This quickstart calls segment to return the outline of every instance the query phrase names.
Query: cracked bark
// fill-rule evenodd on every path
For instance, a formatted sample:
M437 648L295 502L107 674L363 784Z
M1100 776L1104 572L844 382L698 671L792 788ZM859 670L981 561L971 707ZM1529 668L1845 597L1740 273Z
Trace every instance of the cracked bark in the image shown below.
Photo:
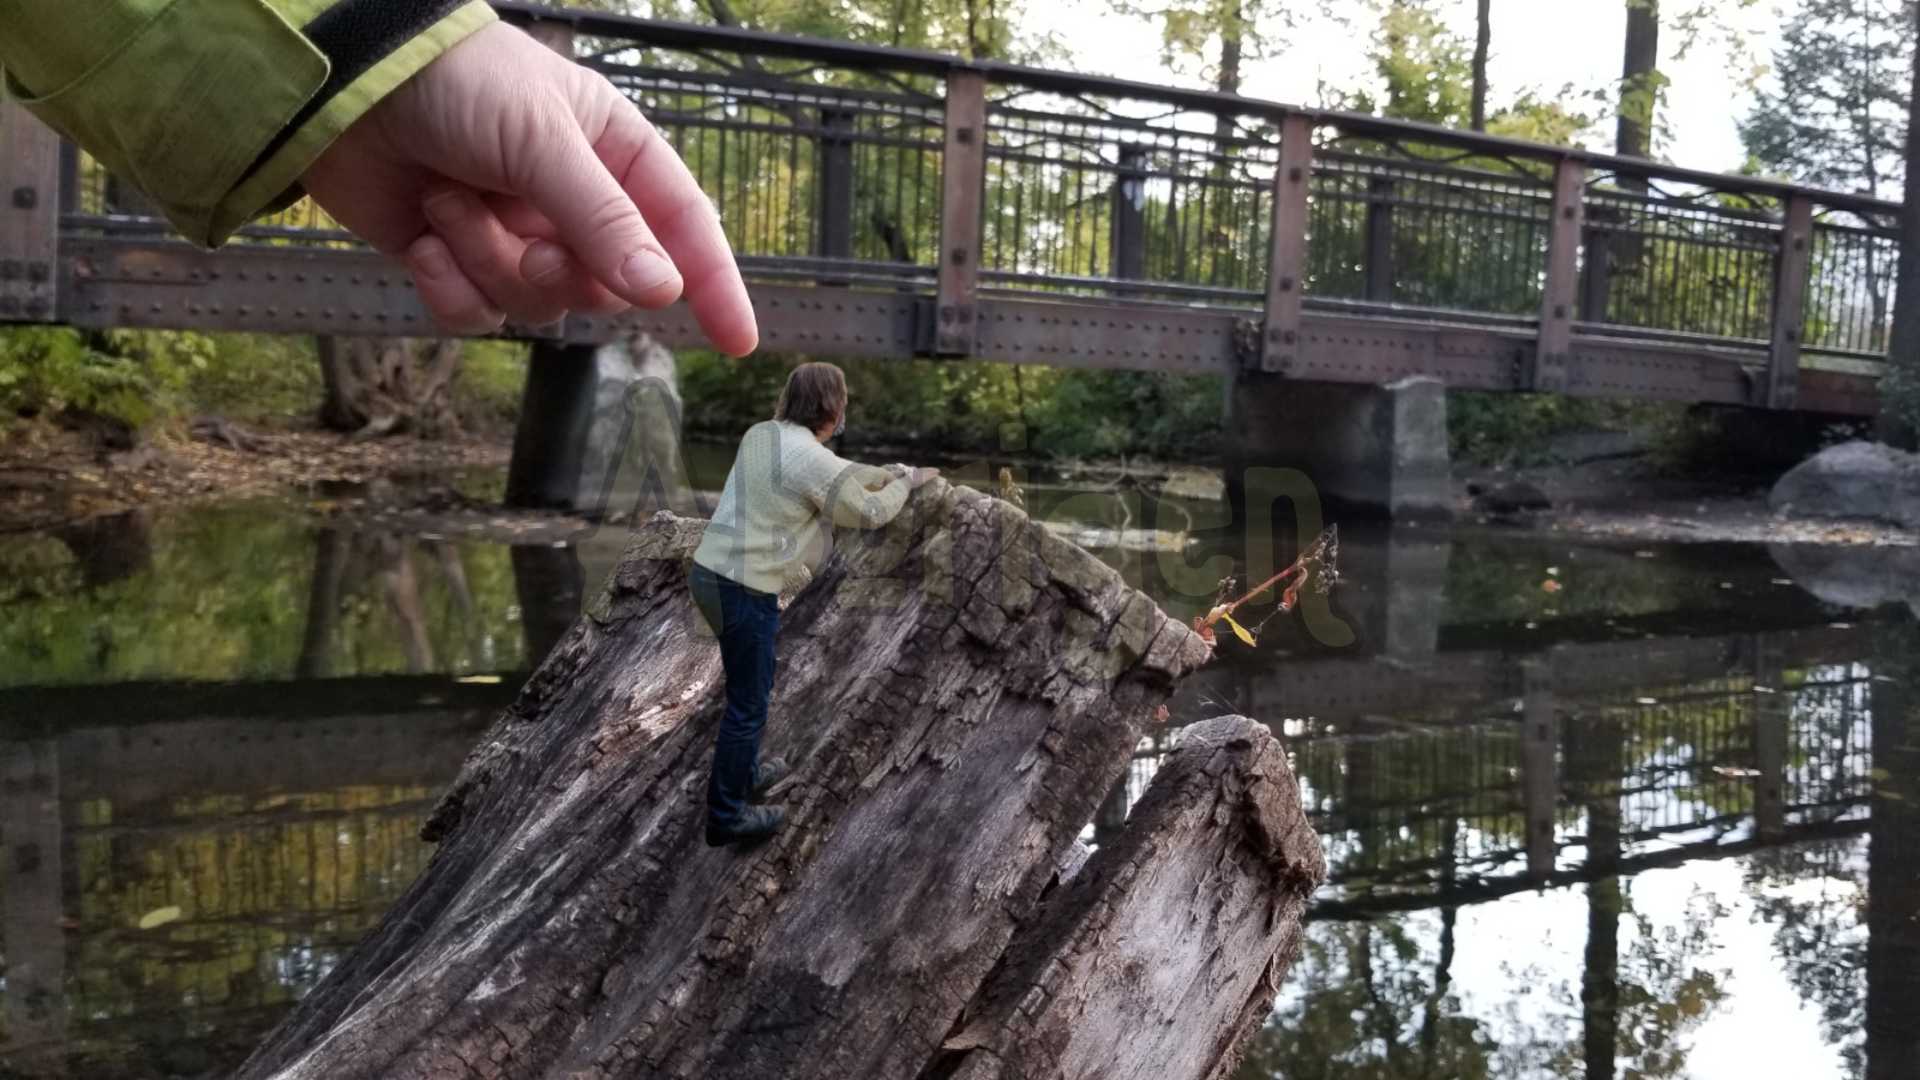
M754 850L706 849L701 835L705 773L721 702L718 653L686 594L684 565L704 523L659 515L639 528L599 602L567 634L471 757L426 828L440 851L380 927L309 996L242 1068L238 1077L563 1077L918 1078L959 1061L942 1043L991 1012L1034 958L1091 946L1097 954L1075 985L1088 1002L1199 1025L1182 1044L1210 1048L1177 1066L1154 1065L1156 1080L1215 1077L1242 1034L1258 1021L1290 953L1301 906L1322 868L1283 758L1265 732L1242 720L1233 746L1176 755L1123 834L1075 876L1080 834L1178 679L1207 660L1207 646L1093 557L1044 531L1006 503L936 480L886 530L839 535L839 550L782 619L780 666L764 749L797 765L778 798L790 815L783 832ZM1087 937L1086 896L1110 911L1170 916L1165 933ZM1117 985L1100 971L1166 964L1171 957L1190 975L1177 989ZM1150 1054L1100 1073L1133 1075Z

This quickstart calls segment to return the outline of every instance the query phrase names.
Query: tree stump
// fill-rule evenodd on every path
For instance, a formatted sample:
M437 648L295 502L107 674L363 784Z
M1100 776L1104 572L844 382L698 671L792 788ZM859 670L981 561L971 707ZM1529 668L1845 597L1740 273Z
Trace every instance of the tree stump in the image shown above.
M1069 972L1070 989L1112 1020L1190 1010L1203 1031L1149 1040L1156 1078L1216 1077L1287 960L1303 899L1323 873L1318 850L1272 738L1244 723L1199 738L1144 803L1133 827L1074 878L1080 834L1179 678L1208 660L1208 646L1104 565L999 500L936 480L886 530L839 534L837 551L782 618L779 670L764 752L786 756L796 771L772 796L789 811L785 827L760 847L707 849L702 836L706 771L721 707L718 652L686 593L685 564L705 523L658 515L638 530L600 601L566 635L472 755L425 830L441 850L379 928L308 997L241 1069L239 1077L531 1077L920 1078L984 1066L1014 1028L1006 1005L1042 955ZM1034 1014L1065 1057L1006 1058L1026 1077L1081 1060L1068 1008ZM1128 984L1124 971L1171 960L1185 982ZM1139 1073L1124 1047L1108 1047L1113 1076ZM965 1030L981 1032L972 1048L942 1048ZM1129 931L1165 918L1158 934Z
M451 393L462 362L462 344L456 339L417 342L410 339L320 336L315 340L325 394L319 417L325 427L367 438L406 431L433 439L459 433L460 424Z

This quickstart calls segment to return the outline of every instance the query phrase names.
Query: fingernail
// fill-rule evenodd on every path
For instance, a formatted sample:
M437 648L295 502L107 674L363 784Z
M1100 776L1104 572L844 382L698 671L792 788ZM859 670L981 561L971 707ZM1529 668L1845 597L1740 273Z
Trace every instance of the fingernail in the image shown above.
M424 208L429 218L440 225L451 225L460 223L471 215L477 201L467 191L451 190L430 196L424 203Z
M636 291L650 291L672 282L678 275L677 270L663 255L649 251L643 251L629 256L622 266L622 276L629 289Z
M566 272L570 261L567 252L557 245L543 241L537 241L528 247L522 259L522 271L527 280L536 284L546 284L558 278Z
M413 254L413 260L418 271L427 277L436 278L446 277L454 268L448 250L441 242L434 240L416 245Z

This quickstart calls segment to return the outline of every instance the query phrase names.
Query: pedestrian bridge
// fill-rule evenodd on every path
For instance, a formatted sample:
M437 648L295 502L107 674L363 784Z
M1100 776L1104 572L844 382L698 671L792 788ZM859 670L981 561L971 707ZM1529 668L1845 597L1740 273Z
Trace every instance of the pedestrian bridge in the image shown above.
M1436 375L1452 388L1678 400L1849 415L1872 414L1891 310L1899 205L1850 195L1324 110L929 53L499 3L506 16L615 81L672 141L711 195L751 282L766 349L889 358L938 357L1376 385L1410 375ZM321 334L428 335L432 328L404 276L304 202L208 254L175 239L130 188L8 104L0 115L0 321ZM684 307L508 333L566 343L595 343L640 329L675 346L701 340Z

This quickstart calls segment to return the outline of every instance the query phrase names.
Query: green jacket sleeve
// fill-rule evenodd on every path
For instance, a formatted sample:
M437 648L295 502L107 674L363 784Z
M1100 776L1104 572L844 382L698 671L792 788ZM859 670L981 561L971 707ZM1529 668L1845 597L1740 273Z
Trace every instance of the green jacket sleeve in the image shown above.
M0 3L0 59L9 93L93 155L109 170L140 187L188 239L213 246L282 195L333 140L378 101L462 38L496 18L483 0L69 0L60 4Z

